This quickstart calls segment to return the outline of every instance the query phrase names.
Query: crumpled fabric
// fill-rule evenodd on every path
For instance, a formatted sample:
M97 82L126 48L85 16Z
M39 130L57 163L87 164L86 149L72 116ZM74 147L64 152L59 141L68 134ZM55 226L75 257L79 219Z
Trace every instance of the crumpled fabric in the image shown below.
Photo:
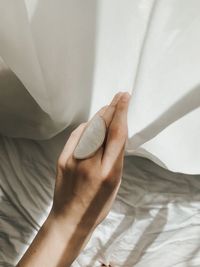
M128 116L129 138L126 148L127 155L139 155L149 158L158 164L170 170L193 174L198 174L200 170L200 144L199 140L200 132L200 92L199 83L200 55L199 51L200 43L199 29L200 25L200 2L196 0L187 1L177 0L88 0L84 1L78 0L50 0L0 0L0 79L5 88L0 94L1 103L0 130L3 134L15 137L24 137L34 139L44 139L52 137L70 125L79 123L88 119L102 106L108 103L117 91L129 91L132 95ZM30 112L31 108L35 111Z
M191 175L171 172L146 159L139 157L131 156L125 158L123 174L121 185L115 201L110 212L106 218L95 230L87 245L71 266L76 267L99 267L104 264L114 267L170 267L174 266L183 267L195 267L200 266L199 238L200 234L200 216L199 212L200 200L200 175ZM0 249L0 266L14 267L30 244L51 209L55 178L56 160L70 132L65 132L49 140L37 141L4 137L0 136Z

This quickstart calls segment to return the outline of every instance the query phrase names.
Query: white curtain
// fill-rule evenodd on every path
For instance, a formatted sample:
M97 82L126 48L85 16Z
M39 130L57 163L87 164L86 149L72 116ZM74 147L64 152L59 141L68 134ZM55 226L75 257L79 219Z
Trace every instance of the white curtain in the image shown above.
M120 91L129 91L132 95L129 111L128 125L129 129L129 138L126 148L127 154L134 154L147 157L164 167L174 171L194 174L200 172L200 48L200 0L194 0L84 0L0 0L0 114L0 131L10 136L43 139L53 136L68 126L89 118L102 106L110 101L114 93Z

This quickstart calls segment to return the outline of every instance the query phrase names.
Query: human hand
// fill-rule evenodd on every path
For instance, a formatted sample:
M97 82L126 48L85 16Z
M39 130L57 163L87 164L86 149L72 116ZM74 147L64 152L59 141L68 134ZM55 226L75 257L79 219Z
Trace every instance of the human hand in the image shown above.
M127 136L127 113L130 94L123 94L121 93L116 95L110 105L101 109L98 113L105 121L108 128L105 144L90 158L82 160L78 160L73 157L73 152L83 131L87 124L82 124L72 133L65 146L58 160L57 173L53 204L50 214L40 229L29 248L19 262L17 267L35 267L39 266L58 267L71 266L71 264L78 255L87 242L96 226L105 218L109 211L114 200L120 185L123 165L124 152L124 148Z
M78 128L73 131L66 144L58 160L56 182L52 212L56 218L62 218L62 221L70 218L72 223L80 226L84 229L89 231L97 226L107 215L115 198L120 185L123 165L124 152L124 148L127 136L127 114L130 95L127 93L118 93L113 99L109 106L102 108L98 113L105 121L108 128L107 136L105 144L90 158L82 160L78 160L73 157L73 152L83 131L87 124L88 123L81 124Z

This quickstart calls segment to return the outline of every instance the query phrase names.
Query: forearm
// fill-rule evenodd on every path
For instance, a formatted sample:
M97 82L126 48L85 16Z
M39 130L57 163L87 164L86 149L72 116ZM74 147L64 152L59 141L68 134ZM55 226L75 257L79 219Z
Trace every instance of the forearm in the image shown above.
M124 154L124 147L127 136L127 121L128 103L131 95L119 93L113 99L109 106L100 110L97 114L105 120L105 125L108 125L105 144L90 158L83 160L76 160L73 155L81 136L84 132L86 125L82 124L71 134L58 160L58 164L57 169L58 173L56 180L52 210L49 217L41 228L31 245L17 266L18 267L65 267L70 266L87 242L96 226L106 217L110 209L115 198L121 182Z
M27 251L18 264L17 267L36 267L40 266L57 267L66 267L71 265L74 260L79 254L91 235L91 231L84 229L76 224L70 219L64 223L55 219L50 213L50 215L45 222L41 228Z

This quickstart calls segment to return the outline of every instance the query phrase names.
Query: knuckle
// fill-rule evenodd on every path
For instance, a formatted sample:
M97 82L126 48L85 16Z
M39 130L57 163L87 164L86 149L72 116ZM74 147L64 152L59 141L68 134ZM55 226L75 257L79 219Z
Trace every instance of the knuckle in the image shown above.
M114 126L110 128L110 134L112 138L118 137L121 133L120 132L119 127Z
M57 165L59 169L64 170L65 168L65 164L66 164L64 160L60 157L57 162Z
M110 132L111 138L116 139L121 139L125 138L125 137L127 133L128 132L124 129L118 126L116 127L112 127L110 130Z
M106 177L108 178L104 179L103 183L105 187L109 188L110 189L115 189L115 187L116 187L118 183L118 179L116 179L113 177Z
M70 158L66 161L61 158L59 158L57 164L59 170L63 172L66 172L74 170L74 166L75 168L73 160Z
M126 108L127 107L127 103L125 102L120 101L118 105L118 109L119 111L123 111L125 107Z
M107 187L111 188L115 188L116 186L119 182L119 177L112 169L110 172L105 175L104 174L103 180L103 184Z
M65 169L71 171L69 170L73 170L75 167L75 163L72 157L70 157L67 161L65 165Z

